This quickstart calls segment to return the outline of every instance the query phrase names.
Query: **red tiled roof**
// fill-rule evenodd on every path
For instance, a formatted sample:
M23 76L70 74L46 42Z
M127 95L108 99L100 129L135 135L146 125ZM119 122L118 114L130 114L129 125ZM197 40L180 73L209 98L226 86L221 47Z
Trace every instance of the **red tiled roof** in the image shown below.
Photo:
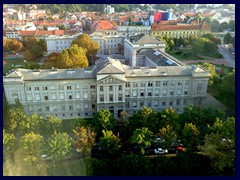
M32 36L37 35L35 36L51 35L72 35L76 34L76 31L62 30L52 30L50 31L46 30L40 31L36 30L38 31L19 31L20 36Z
M101 30L99 31L104 30L113 30L114 28L114 27L109 21L105 20L99 20L95 22L94 22L92 26L92 29L96 31Z

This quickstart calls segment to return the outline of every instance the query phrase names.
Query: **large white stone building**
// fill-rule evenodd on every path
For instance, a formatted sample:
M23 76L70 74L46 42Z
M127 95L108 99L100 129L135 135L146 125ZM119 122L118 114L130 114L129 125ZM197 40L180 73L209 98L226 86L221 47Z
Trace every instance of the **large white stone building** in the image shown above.
M183 112L185 106L192 105L204 105L206 97L208 81L210 73L196 66L185 66L165 52L161 50L161 46L151 47L144 47L135 51L137 52L133 54L131 63L125 64L121 63L118 59L107 58L98 60L94 66L83 69L60 69L38 70L17 69L4 76L3 80L5 95L7 100L10 105L14 105L17 99L21 102L27 114L37 113L44 116L48 114L55 115L63 119L70 119L77 116L83 118L91 118L96 112L102 108L108 109L117 117L123 111L127 111L130 115L145 106L153 109L160 110L171 107L175 108L177 112ZM125 43L126 46L131 46L131 41Z

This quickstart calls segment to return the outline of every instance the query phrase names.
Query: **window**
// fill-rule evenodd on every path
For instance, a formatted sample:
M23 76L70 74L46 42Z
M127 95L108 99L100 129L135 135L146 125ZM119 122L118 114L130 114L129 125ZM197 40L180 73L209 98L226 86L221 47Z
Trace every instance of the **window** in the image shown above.
M69 110L73 110L73 106L71 105L69 105Z
M182 86L182 82L178 82L178 86Z
M133 82L133 87L137 87L137 83L135 82Z
M31 87L29 87L28 86L27 91L31 91Z
M53 106L53 110L54 112L58 111L58 109L56 105Z
M155 99L154 106L157 107L158 107L159 102L156 100Z
M39 101L40 99L40 95L38 94L35 95L36 101Z
M126 82L126 87L130 87L130 82Z
M137 95L137 91L135 90L133 90L133 96L136 97Z
M160 81L156 81L156 86L160 86Z
M126 107L129 107L129 102L127 100L126 105Z
M126 91L126 95L125 93L126 97L129 97L129 91Z
M159 90L157 88L155 91L155 96L159 96Z
M80 110L81 108L80 104L77 104L76 107L77 110Z
M189 81L185 81L185 85L189 85Z
M113 89L113 87L111 86L109 86L109 91L112 91Z
M47 87L43 87L43 90L48 90L48 88Z
M166 101L164 100L162 100L162 105L163 107L166 106Z
M163 90L162 92L163 96L166 96L166 90Z
M119 94L118 99L118 101L122 101L122 94Z
M95 93L91 93L91 99L96 99L96 94Z
M122 86L120 84L119 89L119 91L122 91Z
M45 100L48 100L48 96L44 96Z
M55 100L56 98L56 94L52 94L52 99Z
M141 85L141 87L145 87L145 82L142 82Z
M170 91L170 94L171 96L175 94L174 93L173 91Z
M73 99L72 98L72 95L69 95L69 100Z
M152 82L148 82L148 87L152 87Z
M55 90L55 85L51 85L50 89L53 90Z
M151 107L151 101L148 101L147 105L149 106L147 107Z
M170 85L173 86L175 86L175 82L173 80Z
M144 97L144 92L142 90L140 95L142 96L140 97Z
M140 101L140 107L143 107L144 105L144 101Z
M173 100L169 100L169 106L173 106Z
M35 87L35 91L39 91L39 87Z
M113 94L109 94L109 101L113 101Z
M183 104L186 105L187 105L187 99L184 99Z
M88 92L83 92L84 99L87 99L88 97Z
M67 86L67 90L71 90L71 86Z
M76 89L80 89L80 85L78 84L76 84Z
M65 105L61 105L61 111L65 111Z
M79 92L75 94L77 100L78 99L80 98L80 93Z
M134 100L133 105L134 108L137 107L137 104Z
M163 84L163 86L167 86L168 82L167 84L167 81L164 81Z
M48 105L47 107L46 105L46 111L49 111L50 110Z
M104 95L102 94L100 94L100 102L103 102L104 100Z
M184 95L188 95L188 91L186 89L184 92Z
M151 97L152 96L152 92L148 92L148 96Z
M42 112L42 107L40 106L38 106L37 109L38 112Z
M177 95L181 95L181 89L178 89L177 91Z
M60 100L63 100L64 98L64 94L62 92L60 95Z
M96 104L92 104L92 109L95 109L96 108Z
M59 85L59 90L64 90L64 86L63 85Z
M84 103L84 109L87 110L88 110L88 103Z
M180 105L180 99L177 99L176 104L176 105Z
M91 84L91 89L95 89L95 85L93 84Z
M103 91L103 86L100 86L100 91Z

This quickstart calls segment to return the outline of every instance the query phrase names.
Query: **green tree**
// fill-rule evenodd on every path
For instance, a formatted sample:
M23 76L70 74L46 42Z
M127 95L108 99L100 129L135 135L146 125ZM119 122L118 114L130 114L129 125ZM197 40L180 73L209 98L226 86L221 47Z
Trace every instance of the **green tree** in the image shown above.
M100 145L104 146L107 150L108 155L113 156L118 155L120 152L120 141L119 137L115 136L112 131L104 130L101 132L103 133L103 137L100 137Z
M101 136L102 130L112 130L114 129L115 119L113 115L109 110L105 109L101 109L94 117L90 123L91 123L91 125L98 134L98 136Z
M228 29L229 26L227 22L222 22L224 23L221 23L219 27L219 31L222 32Z
M22 131L24 133L29 133L31 132L40 133L40 131L44 124L44 120L43 120L42 116L38 116L37 114L33 114L29 116L26 116L26 118L23 118L19 123L19 127L20 131Z
M45 39L39 39L37 44L39 44L37 45L41 47L41 50L42 52L47 51L47 44Z
M23 58L27 61L32 61L36 59L34 57L29 50L25 50L27 51L23 52Z
M92 57L91 56L95 57L99 49L99 44L91 39L87 34L83 33L83 34L79 36L74 40L73 41L71 45L74 45L75 44L82 48L86 49L86 55L89 61Z
M224 37L223 42L226 44L230 44L231 43L233 38L230 33L227 33Z
M168 42L169 50L173 50L173 49L175 46L174 41L171 39L170 38Z
M170 147L171 144L173 140L177 138L177 136L174 130L172 129L174 128L169 125L167 125L167 126L160 129L159 132L159 136L162 140L163 138L165 142L161 143L162 147L162 148L166 148Z
M220 25L219 21L214 19L211 24L211 31L214 32L219 32L219 29Z
M62 120L57 117L58 116L53 116L47 115L45 123L45 127L49 130L47 131L54 133L52 132L59 131L62 127Z
M47 150L46 155L47 153L47 159L53 160L54 162L58 162L57 161L69 158L71 156L72 144L72 138L66 133L57 133L55 132L47 141Z
M44 142L44 138L40 135L32 132L30 133L28 133L21 137L21 148L23 155L23 161L27 163L32 163L37 162L41 160L41 156L43 149Z
M145 147L150 147L152 143L153 132L152 134L152 132L147 129L149 128L143 127L140 129L136 129L133 133L132 137L130 139L130 143L133 144L138 144L136 145L140 146L141 150L141 154L145 154L145 152L144 147L147 146Z
M5 156L5 153L11 153L13 152L16 141L16 139L15 135L11 133L7 133L5 129L3 131L3 149L4 147L3 151Z
M59 24L61 25L57 26L59 29L60 30L66 30L67 28L65 24Z
M183 143L190 149L188 150L193 150L195 148L199 141L199 137L200 133L198 129L195 124L190 123L186 123L182 131L182 137Z
M231 31L235 31L235 20L230 20L229 23L229 28Z
M74 146L78 152L80 152L84 154L89 154L91 151L91 149L95 141L95 137L96 135L94 131L88 127L80 127L78 126L73 130L74 134L74 140L73 142Z

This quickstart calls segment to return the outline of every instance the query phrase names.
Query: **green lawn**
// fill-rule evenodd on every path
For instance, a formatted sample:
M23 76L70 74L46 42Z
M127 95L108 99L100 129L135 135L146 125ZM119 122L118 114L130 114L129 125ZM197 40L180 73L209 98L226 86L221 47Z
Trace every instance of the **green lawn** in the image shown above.
M211 60L213 58L222 58L220 54L217 51L212 53L206 54L197 54L192 52L192 48L182 48L179 50L174 50L166 52L168 53L174 57L179 60ZM178 54L178 52L180 52L181 50L182 54ZM198 57L200 56L205 56L203 57ZM208 58L209 57L211 58Z

